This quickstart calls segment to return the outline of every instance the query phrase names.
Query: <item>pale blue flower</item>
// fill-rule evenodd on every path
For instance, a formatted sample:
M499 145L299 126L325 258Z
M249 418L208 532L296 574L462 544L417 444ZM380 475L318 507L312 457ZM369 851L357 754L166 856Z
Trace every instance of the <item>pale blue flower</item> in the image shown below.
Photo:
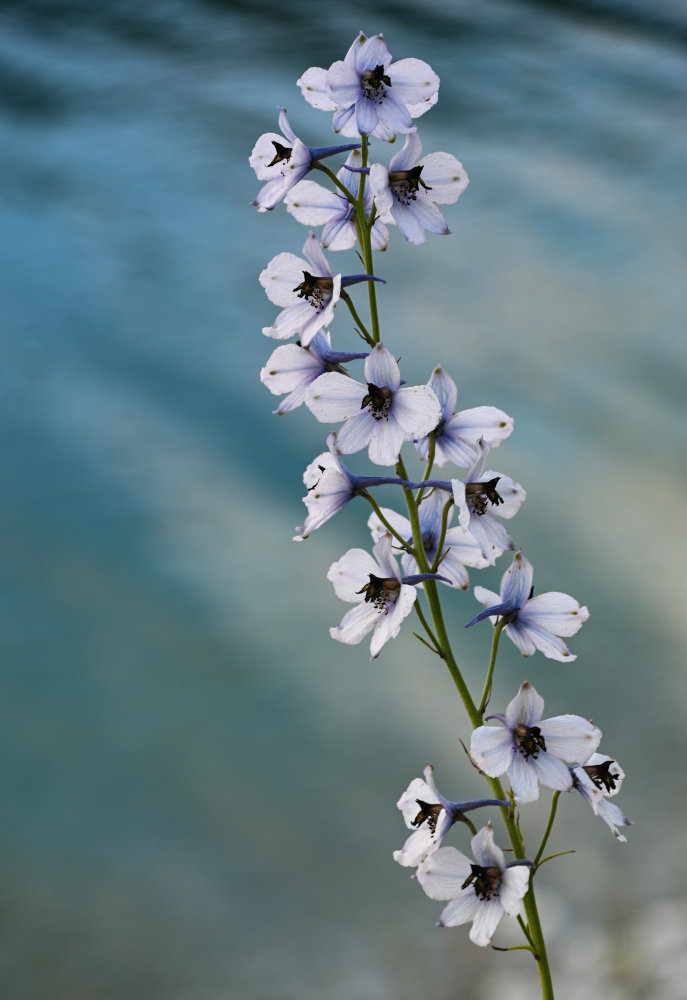
M307 174L318 160L354 149L359 148L359 144L351 144L319 148L307 147L295 134L290 126L285 108L280 107L279 126L282 134L266 133L259 137L249 159L250 164L259 179L266 182L252 203L262 212L272 209L282 200L289 190Z
M455 802L445 799L437 789L433 779L433 765L429 764L424 769L424 779L416 778L412 780L397 802L397 808L402 812L407 828L414 831L407 839L401 849L394 851L393 858L404 867L415 867L429 855L439 848L449 829L466 813L485 806L509 806L510 802L496 799L481 799L462 802Z
M514 549L514 544L506 528L497 518L509 519L515 516L527 494L520 484L516 483L509 477L492 470L484 471L491 446L482 438L477 442L478 453L477 457L465 476L465 480L453 479L451 485L460 525L478 542L486 559L493 565L500 554L507 549Z
M368 446L370 461L380 465L393 465L397 461L403 442L428 433L440 420L440 409L435 394L426 386L402 387L399 366L391 353L381 344L376 344L365 361L365 385L337 372L323 374L310 386L306 394L306 405L320 422L346 421L337 434L337 450L343 454L352 454Z
M387 534L374 545L372 555L363 549L352 549L330 567L326 577L332 582L338 598L356 604L335 628L330 628L330 637L347 644L357 644L371 631L370 659L376 658L387 641L397 636L403 621L411 611L417 596L416 584L436 577L431 573L403 578L392 552L390 535Z
M376 477L355 475L344 465L336 450L336 436L332 433L327 436L328 451L319 455L309 464L304 473L303 479L308 491L303 499L308 511L308 515L303 525L296 529L300 533L293 538L298 541L303 540L337 513L355 496L363 494L367 489L381 485L398 485L404 487L415 488L417 484L393 477Z
M572 787L573 778L567 765L587 760L598 747L602 733L594 724L579 716L567 714L542 720L544 701L531 684L525 680L514 699L509 702L504 715L490 715L502 724L498 727L482 725L474 730L471 737L470 756L479 769L490 777L499 777L507 772L516 802L523 803L535 801L539 795L538 782L556 790L565 791Z
M329 250L341 250L353 248L357 241L355 222L356 217L354 207L345 195L337 188L331 190L311 180L304 180L297 184L285 198L286 209L301 223L313 226L323 225L321 240L322 247ZM339 170L337 177L354 197L357 193L359 175L348 167L359 168L362 161L358 150L354 150L349 156L345 165ZM389 239L389 231L380 218L375 217L370 233L372 250L386 250ZM365 214L369 220L373 204L373 197L369 185L365 186L364 197Z
M380 139L393 140L396 135L411 132L414 128L412 119L424 114L438 99L439 78L425 62L411 58L392 63L390 54L381 34L368 37L361 31L343 60L333 63L329 70L318 67L309 68L298 81L303 95L310 104L318 109L334 111L333 126L335 132L348 136L371 134Z
M442 419L439 425L433 432L435 442L434 463L441 468L448 460L463 468L469 468L477 458L476 447L481 438L489 447L497 447L513 431L513 419L501 410L492 406L479 406L455 412L457 397L457 389L454 380L444 372L441 366L437 366L432 373L428 384L439 400L442 412ZM429 436L415 442L418 453L423 460L427 459L429 451Z
M441 152L433 153L421 158L422 147L419 135L415 132L406 136L405 144L390 160L388 167L375 162L370 169L370 183L379 214L385 223L396 223L407 240L415 244L425 243L425 230L439 234L447 234L451 231L436 204L453 204L468 186L468 176L461 163L451 154Z
M572 777L572 787L577 790L590 805L596 815L602 818L618 841L623 843L627 841L626 837L620 833L619 827L632 825L632 821L625 816L618 806L608 800L620 791L625 774L616 761L603 754L594 753L584 763L570 769Z
M275 349L260 373L260 379L274 395L288 394L273 413L281 415L298 407L303 403L308 386L318 377L326 371L342 371L341 365L353 360L365 358L369 352L336 352L331 347L329 333L321 330L314 337L306 349L299 344L283 344Z
M335 307L341 295L342 288L361 281L382 280L369 275L335 276L315 235L312 230L306 239L303 249L305 260L291 253L283 252L274 257L258 277L270 301L282 308L273 325L261 329L264 335L281 340L299 335L302 347L308 347L318 330L331 325Z
M561 661L571 661L576 659L560 637L574 636L590 615L586 606L582 606L571 596L558 592L548 592L533 597L533 567L519 549L515 554L513 562L503 575L499 595L480 586L474 588L475 597L487 607L467 623L468 627L488 617L494 625L499 618L507 620L504 630L524 656L531 656L538 648L546 657Z
M521 915L524 907L523 900L529 886L531 861L516 861L506 864L504 853L494 842L492 824L487 824L472 838L471 845L476 864L453 847L442 847L430 854L418 867L417 878L426 894L434 900L450 901L441 914L438 925L446 928L472 922L469 939L478 946L488 946L504 914L516 917Z

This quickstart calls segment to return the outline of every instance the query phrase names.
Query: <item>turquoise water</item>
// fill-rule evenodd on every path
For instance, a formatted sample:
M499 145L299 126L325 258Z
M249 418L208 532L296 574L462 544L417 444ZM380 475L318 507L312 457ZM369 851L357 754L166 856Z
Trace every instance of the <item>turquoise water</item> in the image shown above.
M514 533L535 566L537 590L564 589L589 605L593 617L572 643L579 659L569 667L504 648L494 701L504 702L526 675L546 697L549 712L592 715L628 774L621 805L637 822L623 848L588 811L565 799L552 850L579 849L541 874L562 999L598 995L674 1000L679 968L651 927L685 928L687 872L680 843L686 808L674 788L687 743L684 730L685 391L687 18L682 3L485 3L349 5L205 3L5 3L0 12L1 245L3 622L2 719L2 993L10 998L277 999L413 998L431 985L434 996L496 996L506 974L514 997L535 982L523 956L487 955L468 945L465 934L434 929L438 910L390 859L404 833L394 802L429 759L448 794L472 793L458 742L467 732L447 675L406 632L371 665L364 649L334 645L326 633L343 612L323 574L349 546L366 543L363 512L354 506L302 546L290 541L303 516L301 472L322 446L323 428L301 411L278 419L257 374L274 345L259 334L275 315L256 278L274 253L300 250L306 232L281 210L260 216L248 205L258 188L246 160L257 135L274 127L276 103L286 103L295 129L315 146L329 141L329 117L304 105L294 82L305 68L339 59L358 30L383 31L393 56L426 58L442 78L439 104L421 122L424 147L451 151L467 166L472 185L446 214L454 235L413 248L395 237L379 265L388 284L380 294L383 328L410 381L423 382L440 361L458 382L460 405L498 404L515 418L515 432L498 453L499 466L529 490ZM479 679L487 656L488 626L460 635L476 604L467 594L446 602L469 678Z

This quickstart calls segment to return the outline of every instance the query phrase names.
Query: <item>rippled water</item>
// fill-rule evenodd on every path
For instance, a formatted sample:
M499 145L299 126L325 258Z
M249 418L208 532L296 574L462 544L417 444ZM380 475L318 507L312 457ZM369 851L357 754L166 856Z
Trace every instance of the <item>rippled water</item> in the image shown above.
M538 590L568 590L591 607L592 618L574 642L579 661L569 667L534 658L525 668L552 711L592 714L628 773L622 804L637 822L624 848L566 799L552 849L580 848L541 878L563 1000L585 996L675 998L684 936L687 871L679 842L686 809L671 780L686 749L683 621L685 489L687 18L682 3L594 2L387 3L374 15L365 5L34 1L0 8L0 115L3 257L0 267L3 562L2 778L3 994L15 998L392 998L500 995L506 973L511 996L525 996L535 977L523 958L478 953L461 934L434 930L437 909L389 858L403 835L394 801L429 759L452 794L465 779L458 741L466 732L447 677L404 635L376 662L327 638L342 609L322 577L330 562L366 536L359 508L303 545L291 544L292 526L303 520L301 471L321 447L322 428L300 411L278 420L256 374L273 346L259 332L274 316L256 278L274 252L300 249L305 232L281 210L259 217L248 204L258 188L246 159L258 133L273 128L278 102L313 145L328 142L329 117L304 106L294 82L306 67L340 59L357 30L383 31L393 55L427 59L442 77L439 105L421 121L425 149L449 149L467 165L472 185L447 215L454 234L413 249L396 238L383 259L382 321L413 382L441 361L458 382L462 406L494 403L515 416L516 429L498 459L529 490L516 535L537 568ZM487 632L459 636L475 602L459 595L452 617L470 677L486 659ZM515 650L505 649L495 699L509 698L525 674Z

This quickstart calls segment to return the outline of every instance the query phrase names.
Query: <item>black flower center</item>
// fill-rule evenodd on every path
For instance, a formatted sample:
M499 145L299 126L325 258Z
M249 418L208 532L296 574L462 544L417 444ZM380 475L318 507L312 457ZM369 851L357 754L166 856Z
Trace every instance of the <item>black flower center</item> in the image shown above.
M604 789L608 792L615 790L618 781L620 777L619 773L612 774L610 771L610 766L616 762L613 760L609 760L600 764L592 765L587 765L582 768L587 774L596 787L600 789Z
M514 733L517 747L526 760L530 758L536 759L541 751L546 752L546 746L544 737L542 736L540 727L535 726L528 727L521 723L515 726Z
M420 810L412 822L413 827L419 827L426 821L432 833L435 834L438 819L443 807L440 803L427 803L421 800L415 800L420 807Z
M503 499L497 491L496 487L499 481L500 477L495 477L487 482L483 482L467 483L465 488L466 494L466 500L471 512L479 516L483 515L487 512L489 503L495 506L505 503Z
M361 409L368 407L373 418L378 421L384 419L388 419L389 412L393 398L393 394L390 388L385 386L379 387L372 383L367 383L368 392L363 398L361 404Z
M394 170L389 172L389 179L390 187L394 195L402 204L407 205L416 200L418 192L420 187L428 191L432 189L421 179L422 165L418 165L408 170Z
M361 83L363 96L377 104L381 104L386 95L385 87L391 87L392 85L389 76L385 74L383 65L379 64L373 69L365 70L361 75Z
M483 900L487 900L498 895L502 875L501 870L498 866L489 866L485 867L475 864L471 864L471 873L464 882L461 887L463 890L472 884L476 895Z
M364 603L372 603L377 610L387 613L390 605L396 602L401 585L399 581L394 577L388 578L379 578L373 574L369 574L369 582L362 587L357 593L360 594L365 594Z
M272 144L275 148L275 155L272 161L266 166L270 167L274 166L283 161L288 162L292 153L292 147L286 147L277 142L272 139Z
M330 299L333 288L333 278L330 276L314 276L306 271L303 272L304 280L291 291L298 292L298 297L306 299L313 307L317 311L321 310Z

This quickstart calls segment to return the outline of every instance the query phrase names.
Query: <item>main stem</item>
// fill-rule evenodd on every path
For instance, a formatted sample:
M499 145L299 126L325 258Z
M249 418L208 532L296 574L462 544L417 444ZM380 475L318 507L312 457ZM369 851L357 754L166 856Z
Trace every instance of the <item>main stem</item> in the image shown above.
M444 659L474 729L481 725L483 711L474 702L453 654L444 619L436 581L430 580L424 582L424 588L430 610L436 636ZM523 901L527 922L528 932L536 949L534 953L540 978L542 1000L554 1000L553 986L542 928L537 907L533 884L532 879ZM418 505L412 489L403 488L413 535L413 542L420 572L429 572L429 566L424 549L420 524ZM515 859L525 861L526 853L524 839L517 824L513 808L500 807ZM502 799L507 798L500 779L485 776L491 789L493 797ZM401 478L408 479L403 461L400 457L396 470Z

